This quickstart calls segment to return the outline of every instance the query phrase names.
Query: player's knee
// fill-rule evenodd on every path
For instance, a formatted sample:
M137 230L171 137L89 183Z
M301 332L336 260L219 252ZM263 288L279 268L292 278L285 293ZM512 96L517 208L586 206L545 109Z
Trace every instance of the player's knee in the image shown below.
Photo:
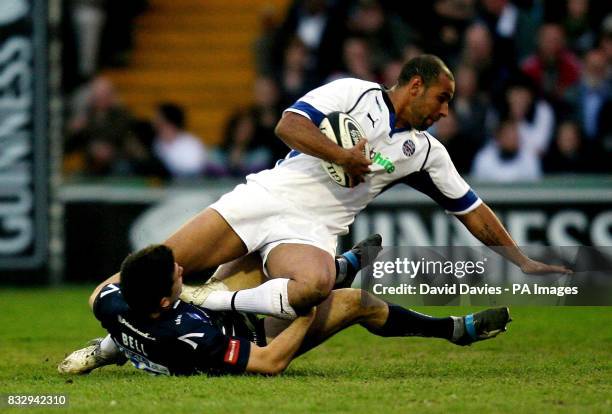
M325 300L330 294L334 284L334 280L332 275L326 272L317 272L319 273L309 275L303 278L302 279L304 288L303 291L304 301L313 306L318 304Z

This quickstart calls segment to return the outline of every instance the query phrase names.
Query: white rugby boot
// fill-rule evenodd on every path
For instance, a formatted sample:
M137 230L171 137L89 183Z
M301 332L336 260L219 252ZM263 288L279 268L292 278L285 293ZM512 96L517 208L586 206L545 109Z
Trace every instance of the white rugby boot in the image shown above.
M61 374L87 374L93 370L100 367L112 364L123 365L127 360L123 354L119 351L109 355L102 355L101 344L104 338L96 338L88 342L90 343L87 347L74 351L63 360L58 366L58 372Z

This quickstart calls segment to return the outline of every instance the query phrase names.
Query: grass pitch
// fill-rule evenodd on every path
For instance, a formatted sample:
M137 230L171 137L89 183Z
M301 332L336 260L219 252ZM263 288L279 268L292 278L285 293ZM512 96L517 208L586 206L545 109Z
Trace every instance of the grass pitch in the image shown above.
M407 412L469 413L480 412L612 412L612 308L515 307L510 310L514 320L508 332L492 340L461 348L441 340L418 338L377 338L358 326L344 331L317 349L293 362L288 371L280 377L154 377L129 367L106 367L87 376L63 377L56 373L56 364L70 351L83 346L86 341L104 333L86 306L90 288L74 287L58 289L0 289L0 394L48 394L66 394L70 404L64 408L37 408L35 412L105 413L156 412L222 413L255 412L307 413L324 412L376 413ZM463 314L474 308L417 308L434 315ZM0 412L25 412L19 408L12 409L0 404Z

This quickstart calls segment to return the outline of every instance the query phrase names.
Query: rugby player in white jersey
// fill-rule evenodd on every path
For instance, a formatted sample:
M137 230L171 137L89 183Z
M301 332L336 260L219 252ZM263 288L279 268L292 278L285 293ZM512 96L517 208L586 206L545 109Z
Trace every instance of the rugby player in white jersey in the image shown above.
M496 216L458 174L444 146L425 131L448 112L455 88L453 75L440 59L431 55L423 55L409 61L404 65L396 85L388 90L376 83L351 78L337 80L311 91L286 110L276 128L276 133L292 150L275 168L247 176L246 181L195 217L166 241L187 273L200 269L213 267L255 251L259 252L267 275L271 280L263 284L257 292L214 292L200 305L217 310L233 309L282 316L281 311L294 316L321 302L329 295L337 280L334 259L337 237L346 234L356 215L384 190L396 184L406 184L428 195L449 213L456 215L474 236L487 246L505 246L498 251L527 274L568 273L569 269L532 260L523 254ZM325 115L336 111L349 113L364 129L372 153L370 159L362 155L363 141L351 149L345 149L332 142L321 133L318 126ZM338 164L361 183L352 188L344 188L333 182L320 165L320 158ZM270 306L257 297L270 295L283 300Z
M424 130L446 115L455 89L454 77L444 63L434 55L423 55L412 59L404 65L396 85L387 90L379 84L351 78L334 81L311 91L286 110L276 128L276 133L292 150L275 168L247 176L246 181L186 223L164 243L173 250L176 260L185 270L185 274L216 267L254 252L261 256L265 274L271 279L254 290L242 290L236 293L221 291L212 293L197 303L213 310L237 310L290 318L323 301L337 282L337 273L334 259L337 237L346 234L356 215L384 190L396 184L406 184L428 195L449 213L456 215L472 234L487 246L505 246L498 251L527 274L568 273L569 269L532 260L523 254L496 216L458 174L444 146ZM345 149L332 142L321 133L318 126L325 115L336 111L350 113L364 129L372 154L371 159L362 155L363 141L351 149ZM352 188L344 188L334 183L320 165L320 158L339 164L360 183ZM345 258L356 267L355 256L350 254Z

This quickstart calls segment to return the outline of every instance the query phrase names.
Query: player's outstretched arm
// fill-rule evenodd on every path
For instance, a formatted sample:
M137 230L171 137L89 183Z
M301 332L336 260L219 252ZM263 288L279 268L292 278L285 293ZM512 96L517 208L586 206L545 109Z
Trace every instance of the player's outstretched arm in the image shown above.
M271 341L267 346L263 347L252 345L246 369L247 372L263 374L276 375L281 373L285 370L304 341L305 336L313 321L316 312L314 307L308 315L299 317L292 322L285 330Z
M357 145L349 150L343 148L326 138L312 122L311 120L301 115L291 112L286 112L278 123L275 130L276 135L291 148L301 152L342 166L348 174L359 179L363 180L363 175L369 173L371 161L367 158L363 156L363 147L365 144L365 140L360 141Z
M506 229L491 209L484 203L472 211L464 215L457 216L460 221L467 227L470 232L484 244L490 247L498 253L516 265L519 266L524 273L537 275L538 274L561 273L569 274L573 271L563 266L551 265L536 261L526 256L518 247Z

